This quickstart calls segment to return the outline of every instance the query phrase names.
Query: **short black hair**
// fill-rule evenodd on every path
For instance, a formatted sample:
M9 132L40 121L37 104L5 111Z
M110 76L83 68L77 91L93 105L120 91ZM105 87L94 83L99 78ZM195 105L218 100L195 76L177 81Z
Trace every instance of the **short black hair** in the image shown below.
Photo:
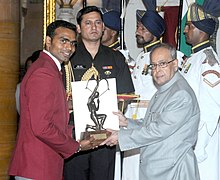
M102 13L98 7L94 6L86 6L86 7L81 9L77 14L76 20L77 18L77 22L80 26L82 20L82 16L91 12L95 12L99 13L102 20L103 22L103 17Z
M76 26L72 23L62 20L57 20L48 25L46 32L46 36L49 36L52 40L55 35L55 30L60 27L67 28L75 32L76 34Z

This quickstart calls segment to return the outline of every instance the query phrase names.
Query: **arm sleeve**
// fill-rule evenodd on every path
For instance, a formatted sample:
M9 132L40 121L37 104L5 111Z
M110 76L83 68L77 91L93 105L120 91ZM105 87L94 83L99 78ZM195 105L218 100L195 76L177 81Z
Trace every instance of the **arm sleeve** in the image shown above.
M199 127L198 138L197 145L196 143L195 151L198 162L202 162L207 158L206 147L207 147L217 128L219 120L220 112L220 79L219 81L220 73L220 68L218 64L216 63L215 65L211 66L207 63L203 63L205 64L202 64L202 68L200 84L198 95L198 100L201 112L201 119Z
M28 79L26 96L28 96L28 103L30 114L30 120L31 126L34 136L47 145L63 157L66 158L68 157L78 150L79 144L74 140L70 137L72 136L68 134L68 123L67 119L68 119L66 111L67 105L64 109L65 103L65 99L64 94L58 94L63 93L61 81L56 77L55 77L46 69L41 68L34 72L29 81ZM56 98L57 95L61 98Z
M192 100L191 95L184 91L178 91L173 95L169 99L164 106L162 112L148 113L145 117L143 125L133 129L123 129L119 131L119 146L122 151L131 149L138 148L152 144L162 141L174 133L185 124L189 120L192 115L192 110L193 104Z

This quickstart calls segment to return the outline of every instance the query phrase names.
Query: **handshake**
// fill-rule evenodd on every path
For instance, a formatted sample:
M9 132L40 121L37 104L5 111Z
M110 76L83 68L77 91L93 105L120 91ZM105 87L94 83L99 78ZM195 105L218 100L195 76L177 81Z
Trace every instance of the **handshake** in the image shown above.
M84 151L97 148L99 146L94 142L96 142L94 137L92 136L88 139L87 139L79 141L79 148L77 152Z
M83 140L78 141L80 145L80 147L78 151L78 152L80 151L84 151L97 148L102 145L104 145L103 143L111 134L112 133L106 130L102 130L100 131L96 131L98 132L97 134L95 130L94 132L86 132L84 137Z
M107 138L105 139L99 140L101 139L96 139L95 136L90 136L90 138L89 139L85 139L81 141L79 141L80 147L78 151L78 152L80 151L84 151L97 148L100 146L106 145L109 146L113 146L117 144L118 144L118 131L113 130L109 129L107 129L107 130L109 134Z
M81 141L79 141L80 145L79 151L84 151L97 148L100 146L106 145L109 146L113 146L117 144L118 144L118 132L117 130L107 129L105 133L106 135L106 137L101 139L97 138L98 136L92 134L89 136L88 136ZM119 118L119 123L120 127L127 127L128 123L127 119L126 118L121 111L117 112L113 112L113 114L117 115ZM100 133L99 136L100 138Z

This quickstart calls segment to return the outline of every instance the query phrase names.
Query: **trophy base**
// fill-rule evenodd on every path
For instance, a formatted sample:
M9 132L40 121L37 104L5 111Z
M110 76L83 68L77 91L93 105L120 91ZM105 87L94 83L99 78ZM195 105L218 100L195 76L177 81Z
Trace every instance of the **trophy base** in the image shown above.
M98 146L106 139L111 135L111 132L109 132L106 130L100 130L98 131L87 131L82 133L82 137L84 137L81 139L85 139L87 140L91 138L92 137L94 137L95 140L91 143L95 146Z

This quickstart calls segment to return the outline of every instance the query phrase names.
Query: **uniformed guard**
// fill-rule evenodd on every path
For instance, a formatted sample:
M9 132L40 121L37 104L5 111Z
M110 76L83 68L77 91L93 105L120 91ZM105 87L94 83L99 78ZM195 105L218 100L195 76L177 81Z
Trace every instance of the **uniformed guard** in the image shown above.
M199 103L201 113L197 144L196 143L195 152L197 158L200 175L201 180L220 180L220 133L219 127L220 105L220 66L219 68L220 61L214 49L211 47L210 40L216 30L216 24L218 24L217 17L214 16L213 12L220 12L220 2L214 2L215 0L211 2L206 1L202 6L194 3L189 7L187 15L187 20L184 31L187 43L192 44L192 55L187 59L185 64L184 64L181 72L195 92Z
M105 25L105 29L102 38L102 44L111 48L119 50L121 49L119 40L120 24L120 13L118 11L114 10L101 9L103 14L103 21Z

